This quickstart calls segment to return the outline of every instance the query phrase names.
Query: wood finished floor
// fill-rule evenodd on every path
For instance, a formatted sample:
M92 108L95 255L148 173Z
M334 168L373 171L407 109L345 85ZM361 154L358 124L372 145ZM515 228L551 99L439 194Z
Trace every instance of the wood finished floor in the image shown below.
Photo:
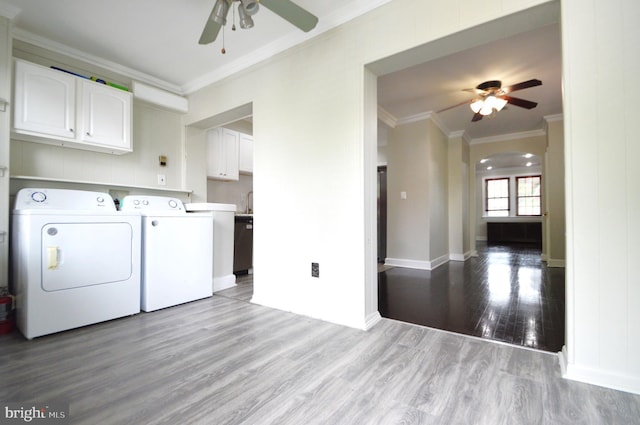
M463 262L450 262L430 271L401 268L391 268L379 273L379 311L382 316L407 322L552 352L561 351L565 338L565 277L563 268L547 268L541 257L540 249L524 245L516 246L488 246L482 243L478 247L479 256Z
M70 424L216 424L286 425L315 424L555 424L637 424L640 420L640 396L561 379L557 356L386 319L366 332L252 304L244 300L251 283L191 303L26 341L18 332L0 337L0 401L57 400L70 403Z

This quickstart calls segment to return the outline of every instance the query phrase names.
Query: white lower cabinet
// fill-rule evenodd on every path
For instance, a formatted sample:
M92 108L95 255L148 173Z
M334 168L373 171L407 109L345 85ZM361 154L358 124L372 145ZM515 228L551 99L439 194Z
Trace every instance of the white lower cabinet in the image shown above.
M12 137L17 139L116 154L123 154L132 151L131 131L132 113L132 97L131 93L47 67L16 59L15 68L14 115Z

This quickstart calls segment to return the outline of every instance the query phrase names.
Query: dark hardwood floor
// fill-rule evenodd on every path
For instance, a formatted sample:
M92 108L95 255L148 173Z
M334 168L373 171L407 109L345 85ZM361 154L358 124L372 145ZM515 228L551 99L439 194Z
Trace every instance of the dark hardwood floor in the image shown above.
M392 268L379 273L379 312L384 317L454 332L552 352L559 352L564 344L565 332L565 276L563 268L547 268L541 257L540 249L527 246L488 246L484 244L478 247L479 256L463 262L450 262L431 271L400 268Z

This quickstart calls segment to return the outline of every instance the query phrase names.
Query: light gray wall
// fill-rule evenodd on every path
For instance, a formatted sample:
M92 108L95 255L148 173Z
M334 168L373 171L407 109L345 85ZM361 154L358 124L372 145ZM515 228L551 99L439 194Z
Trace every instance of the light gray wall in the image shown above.
M10 131L10 105L0 105L0 108L5 107L5 111L0 113L0 167L7 167L4 169L0 169L1 176L0 177L0 288L8 286L8 266L9 244L9 183L10 165L9 161ZM6 18L0 15L0 99L9 102L11 99L11 44L11 22Z
M547 123L547 134L548 144L545 169L546 173L544 184L546 196L546 210L547 254L547 265L552 266L564 266L566 259L566 246L565 181L564 175L565 171L564 141L563 124L562 120L558 119Z
M430 179L429 158L429 121L424 120L399 126L390 130L387 151L387 255L389 259L420 262L426 262L430 261L429 204ZM406 193L406 199L401 198L401 192Z

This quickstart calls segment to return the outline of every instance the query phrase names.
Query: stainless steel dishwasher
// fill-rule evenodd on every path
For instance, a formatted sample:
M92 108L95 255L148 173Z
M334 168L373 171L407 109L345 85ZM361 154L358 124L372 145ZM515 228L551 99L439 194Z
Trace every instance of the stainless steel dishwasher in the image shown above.
M252 268L253 240L253 215L235 215L234 240L234 252L233 273L248 273Z

